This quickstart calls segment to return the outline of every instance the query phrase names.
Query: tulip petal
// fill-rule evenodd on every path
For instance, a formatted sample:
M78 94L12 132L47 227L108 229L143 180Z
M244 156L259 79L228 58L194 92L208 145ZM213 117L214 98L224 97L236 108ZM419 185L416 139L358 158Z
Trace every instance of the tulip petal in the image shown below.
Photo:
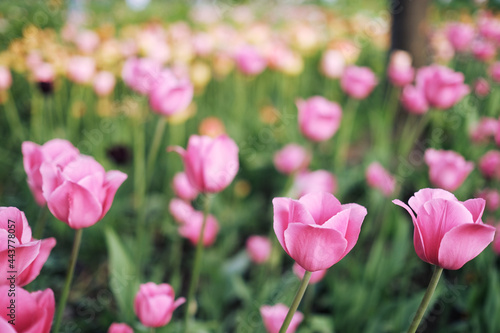
M479 223L472 223L460 225L452 229L443 236L439 250L439 266L446 269L455 270L461 268L463 265L477 256L493 241L495 232L496 229L492 226Z
M36 301L39 308L39 312L43 318L39 323L36 328L33 332L50 332L54 316L55 308L55 299L53 291L50 289L46 289L42 291L31 292L31 295Z
M392 201L392 202L397 205L402 207L411 215L414 227L414 238L413 236L415 250L418 256L424 261L428 262L428 261L424 248L423 240L419 225L412 209L401 201L397 199L396 199Z
M420 208L423 204L432 199L438 199L438 198L455 201L459 200L451 193L442 189L438 189L424 188L415 193L408 201L410 207L418 214Z
M62 184L64 178L62 175L60 168L55 165L56 164L48 163L44 162L40 167L40 171L42 178L42 192L44 197L48 202L48 199L56 188Z
M113 170L106 173L104 184L103 186L105 191L105 195L104 200L102 203L102 211L101 220L109 210L111 206L114 199L116 193L118 189L122 184L128 177L125 173L115 170Z
M336 230L323 228L312 225L307 225L299 223L291 223L288 227L284 234L285 242L290 256L300 265L305 269L312 272L329 268L341 259L347 246L347 242L343 235Z
M484 199L480 198L476 198L474 199L470 199L463 202L463 204L469 211L472 215L474 223L481 223L481 218L483 214L485 208L486 202Z
M8 321L2 317L0 317L0 332L7 333L17 333L16 331L10 323L8 323Z
M0 253L0 271L5 272L12 271L16 271L18 275L21 275L33 262L37 256L40 250L40 241L36 241L26 244L16 244L15 249L15 253L14 257L8 257L8 248ZM6 284L9 282L4 277L0 284ZM19 282L23 282L16 278L16 284L19 284ZM10 259L14 259L13 263L8 261ZM9 265L14 264L14 269Z
M349 219L346 232L345 233L345 238L348 244L344 254L345 255L350 252L357 242L360 232L361 226L367 214L366 208L358 204L353 203L351 204L346 204L342 205L342 211L348 210L350 211L349 215Z
M23 271L18 276L18 285L22 286L26 285L33 281L40 273L43 266L47 260L53 248L56 244L55 238L49 238L47 239L42 239L40 245L38 254L31 264Z
M342 208L340 202L330 193L320 192L306 194L298 200L312 216L316 224L321 225L327 221L333 216L340 212Z
M208 192L218 192L228 186L237 174L239 168L238 155L238 148L234 141L230 139L227 135L222 135L212 141L205 153L202 173L203 175L203 182Z

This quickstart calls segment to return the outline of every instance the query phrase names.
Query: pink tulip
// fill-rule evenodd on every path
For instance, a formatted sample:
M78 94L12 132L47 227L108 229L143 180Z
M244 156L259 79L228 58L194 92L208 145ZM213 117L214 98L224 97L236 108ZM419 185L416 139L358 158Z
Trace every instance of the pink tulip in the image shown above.
M256 48L252 46L247 45L242 47L236 52L235 59L236 64L239 70L243 73L247 75L255 75L259 74L264 71L267 65L267 60Z
M372 91L378 82L376 77L372 70L368 67L348 66L344 71L341 78L341 87L344 92L351 97L357 99L363 99L367 97Z
M487 39L494 40L498 39L500 36L500 22L496 18L491 16L491 13L480 16L477 23L479 32L481 36Z
M492 179L500 179L500 151L491 150L484 154L481 158L479 164L479 168L482 173L486 178Z
M49 163L53 164L57 167L63 168L79 156L79 151L68 141L60 139L54 139L47 142L43 146L27 141L23 142L22 147L23 160L24 168L28 178L28 185L36 201L39 206L44 206L46 203L42 190L42 176L40 172L40 168L43 163Z
M396 182L393 176L385 170L381 164L377 162L372 162L368 167L365 175L368 185L382 192L384 196L389 197L393 194L395 190Z
M197 245L200 236L203 223L203 212L193 210L190 215L186 217L184 221L181 222L179 229L179 233L181 236L190 240L193 245ZM206 223L203 235L203 245L206 247L211 246L215 242L219 229L219 225L216 219L213 215L207 215Z
M90 156L80 155L76 159L69 163L63 168L51 163L42 163L40 170L42 178L42 184L43 195L47 202L49 209L54 216L74 229L79 229L91 226L99 221L103 218L110 208L117 190L127 177L124 173L115 170L106 172L102 166Z
M152 110L157 113L166 116L170 116L185 110L191 102L193 97L194 89L193 85L187 77L183 77L179 79L169 70L163 70L154 84L152 84L149 94L149 100Z
M333 79L337 79L341 77L346 65L346 61L341 51L335 50L326 50L321 59L320 68L321 72L327 77Z
M498 120L494 118L486 117L482 117L480 121L471 131L470 137L473 142L478 143L487 143L490 139L495 137L499 124Z
M343 205L330 193L317 192L304 195L298 200L286 198L273 198L274 214L274 230L279 241L285 251L301 266L305 269L312 272L327 269L342 259L353 248L357 241L362 223L367 212L365 208L357 204L349 204Z
M5 333L50 333L55 309L55 298L52 290L48 289L41 291L29 292L19 287L15 287L15 297L8 297L10 286L4 285L0 287L1 298L0 296L0 306L2 310L0 313L0 332ZM10 311L11 300L15 300L15 309ZM8 322L15 319L15 326ZM13 311L13 317L9 316Z
M94 77L93 86L95 93L99 96L106 96L110 94L113 90L115 86L116 81L115 77L112 73L105 71L101 71Z
M3 66L0 66L0 91L1 91L9 89L12 84L12 76L10 71L7 67Z
M430 106L439 109L448 109L460 101L463 97L469 93L469 87L464 82L464 75L459 72L455 72L449 68L437 65L431 65L433 66L423 67L418 70L416 78L417 88L423 89L426 98Z
M492 64L489 69L489 73L491 77L496 83L500 83L500 62L496 62Z
M429 168L429 176L432 184L448 191L454 191L459 188L470 173L474 168L474 162L468 162L459 154L453 151L441 150L437 150L430 148L425 151L425 161Z
M185 302L185 299L181 297L175 300L175 293L172 287L168 284L160 284L158 285L152 282L141 284L134 300L134 309L135 313L143 325L147 327L162 327L169 323L172 317L174 310Z
M221 135L216 138L205 136L192 135L189 139L186 151L180 147L169 147L167 151L175 151L182 157L186 173L191 184L199 191L203 193L215 193L221 191L229 185L235 177L239 167L238 154L238 148L235 142L226 135Z
M272 249L272 245L270 240L266 237L262 236L252 236L247 239L246 246L246 251L248 255L253 262L257 264L261 264L266 262L270 257Z
M500 195L499 191L492 189L484 189L484 190L478 193L478 197L484 199L486 202L486 207L489 211L493 212L497 211L500 206Z
M67 64L67 75L70 80L76 83L81 84L86 84L90 83L94 75L96 67L95 61L93 58L81 56L75 56L70 58Z
M182 223L183 223L189 218L191 214L194 210L192 206L188 203L186 201L179 199L175 198L173 199L172 199L169 205L169 210L171 214L177 222Z
M147 58L129 58L125 63L122 70L122 77L126 85L130 87L133 90L143 95L147 95L159 79L161 71L161 64L153 59Z
M477 40L472 43L472 52L475 58L481 61L485 62L490 60L494 58L496 53L496 49L494 44L488 41Z
M496 231L495 237L493 243L493 248L494 252L498 255L500 255L500 224L499 222L496 226Z
M335 194L337 187L337 180L333 174L325 170L318 170L313 172L309 171L305 171L301 172L296 176L292 191L294 193L293 197L299 198L309 193L318 192L325 192Z
M184 172L180 172L175 175L173 179L173 187L175 195L182 199L187 200L193 200L197 197L199 193L197 189L190 183L186 173Z
M429 108L429 106L423 90L418 88L414 86L409 85L404 87L401 96L401 100L402 104L408 112L415 114L423 114L427 112Z
M43 57L42 56L40 52L36 50L33 50L28 53L26 57L26 65L29 69L33 71L34 70L42 64L44 63Z
M447 37L450 43L457 52L462 52L467 51L474 37L475 32L473 27L467 24L460 23L456 22L452 22L447 28Z
M263 319L264 325L267 333L279 333L281 326L282 326L289 309L288 307L280 303L273 306L264 305L260 308L260 312ZM293 316L289 326L285 333L294 333L297 329L303 319L303 314L297 311Z
M82 53L89 54L95 51L98 46L99 46L100 40L99 35L95 32L91 30L86 30L79 33L76 37L75 42L78 48Z
M405 208L411 216L414 224L414 244L417 255L424 261L445 269L456 270L481 253L493 240L495 228L482 222L481 218L485 207L485 201L481 199L471 199L464 202L458 201L453 194L441 189L432 189L426 188L415 193L409 200L409 206L398 200L392 200L395 204Z
M133 329L131 327L124 323L113 323L109 328L107 332L108 333L134 333Z
M388 68L388 77L392 84L396 86L401 87L405 86L413 82L415 71L411 64L412 61L411 56L408 52L399 50L397 50L392 53Z
M296 103L298 110L298 120L301 133L307 138L313 141L324 141L330 139L336 132L339 128L342 116L342 111L340 106L336 103L328 100L320 96L315 96L305 100L298 100Z
M490 91L490 85L486 79L482 78L478 78L474 83L474 91L476 95L480 97L484 97L488 95Z
M288 144L274 155L274 164L277 170L282 173L288 175L295 173L302 170L306 169L310 163L311 157L307 150L300 146L296 144Z
M42 63L34 68L33 67L33 72L34 78L36 82L53 82L55 78L55 74L54 67L49 63Z
M326 270L322 270L316 271L311 273L311 276L309 282L310 285L315 284L322 280L328 271L325 269ZM302 280L305 274L306 270L299 265L298 263L294 263L294 264L292 269L295 275L301 280Z
M0 246L0 271L4 272L11 271L17 271L14 282L7 279L0 279L0 285L8 285L13 284L21 286L26 285L32 281L38 276L52 249L56 244L55 238L49 238L41 240L37 240L32 237L31 229L23 212L14 207L0 207L0 233L4 236L4 240ZM8 257L15 252L13 263L8 261L13 257ZM15 251L12 251L13 248L8 246L8 244L15 247ZM9 230L15 230L11 233Z
M495 135L495 142L500 148L500 117L498 121L497 131Z

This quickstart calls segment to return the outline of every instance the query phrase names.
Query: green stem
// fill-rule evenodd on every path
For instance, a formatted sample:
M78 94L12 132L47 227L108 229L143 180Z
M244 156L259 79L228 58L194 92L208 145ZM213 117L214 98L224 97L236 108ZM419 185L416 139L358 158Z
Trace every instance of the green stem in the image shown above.
M150 328L150 333L155 333L155 328L153 327Z
M21 141L25 140L25 134L24 129L20 120L16 106L11 93L7 91L7 99L5 102L5 110L7 119L11 128L15 133Z
M73 278L74 270L79 252L82 235L83 229L77 229L75 232L75 236L72 250L64 288L58 305L56 317L54 323L54 327L53 332L57 333L59 331L64 311L69 293L71 284Z
M311 276L311 272L307 271L306 271L300 285L295 297L284 321L279 333L286 333L287 330L298 307L308 285Z
M145 226L146 221L145 202L146 189L145 160L145 136L144 125L141 119L132 119L134 123L133 125L134 145L134 156L133 154L134 162L134 202L138 220L136 224L137 244L137 273L140 278L142 275L142 257L144 252L146 227Z
M154 166L158 153L160 146L164 133L167 122L167 117L161 117L157 124L151 148L148 157L146 167L146 177L148 186L153 176Z
M428 287L412 322L407 332L412 333L416 332L421 321L429 304L433 294L436 288L443 270L441 267L435 266L434 272L430 281Z
M343 167L347 164L347 155L353 129L357 106L359 105L359 101L352 98L348 98L346 105L343 111L343 117L338 135L338 141L337 150L334 157L334 172L339 173Z
M196 249L195 257L192 270L192 274L187 296L185 316L184 319L184 331L185 333L189 332L189 320L191 315L195 315L190 312L193 306L192 304L195 293L197 287L200 274L203 251L203 242L206 223L209 212L210 206L210 197L206 196L204 199L203 220L201 229Z

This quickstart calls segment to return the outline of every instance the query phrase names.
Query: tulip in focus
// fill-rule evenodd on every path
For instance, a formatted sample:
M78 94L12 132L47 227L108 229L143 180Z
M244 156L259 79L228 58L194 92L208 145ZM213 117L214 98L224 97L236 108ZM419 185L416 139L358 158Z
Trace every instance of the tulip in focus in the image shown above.
M102 71L95 75L93 82L93 86L95 93L99 96L106 96L110 94L113 90L115 86L116 81L114 75L111 73L106 71Z
M449 41L453 47L457 52L463 52L468 50L472 41L474 37L475 32L473 27L467 24L460 23L454 22L447 27L447 37Z
M252 236L247 239L246 246L246 251L253 263L260 264L265 263L269 258L271 254L272 249L272 245L270 240L266 237L262 236Z
M337 180L333 174L325 170L317 170L315 171L304 171L297 174L294 184L292 189L293 197L298 198L309 193L318 192L325 192L334 194L337 190Z
M298 120L301 133L307 138L313 141L324 141L330 139L337 131L341 123L342 113L341 107L337 103L332 102L321 96L315 96L305 100L298 100L296 103L298 110Z
M486 178L491 179L500 179L500 151L491 150L484 154L481 158L479 162L479 168L481 172Z
M310 154L302 147L296 144L288 144L274 155L274 164L277 170L282 173L288 175L293 174L299 171L304 170L308 167L310 162L311 158Z
M327 77L333 79L337 79L341 77L346 65L346 61L343 55L340 51L336 50L326 50L321 59L320 68L321 72Z
M139 285L141 286L135 297L134 302L134 309L135 313L143 325L151 328L155 328L164 326L170 322L173 314L174 310L185 302L185 298L179 298L175 301L175 293L172 287L168 284L160 284L158 285L152 282Z
M163 70L155 82L151 86L149 96L150 105L153 111L161 115L170 116L185 110L191 102L193 97L194 89L189 79L186 77L177 78L170 70Z
M415 71L411 64L412 61L411 56L408 52L400 50L395 50L391 55L391 56L388 68L388 77L393 85L400 87L406 86L412 82L414 77Z
M459 154L453 151L437 150L431 148L426 150L424 155L425 161L429 168L429 176L432 184L448 191L454 191L460 187L470 173L474 168L474 162L468 162Z
M365 208L357 204L341 204L332 194L318 192L305 195L298 200L286 198L273 198L274 216L274 230L279 241L285 251L301 266L308 271L312 272L327 269L342 259L353 248L357 241L362 223L367 213Z
M189 180L185 172L179 172L174 176L173 181L173 187L175 195L182 199L187 200L194 200L198 196L198 192L189 181Z
M384 196L388 197L392 195L395 190L396 182L393 176L385 170L381 164L377 162L372 162L368 167L365 174L366 179L369 186L377 189L382 192Z
M93 58L81 56L75 56L70 58L67 64L67 75L69 79L76 83L81 84L86 84L90 83L94 75L96 67L95 61Z
M51 251L56 244L56 240L52 237L47 239L39 240L32 238L32 232L24 213L15 207L0 207L0 231L5 237L3 249L0 250L0 271L5 272L14 270L9 268L12 253L7 246L7 237L15 246L15 250L14 265L16 273L15 282L5 278L0 279L0 285L7 285L14 283L19 286L25 286L34 280L39 274L42 268L49 256ZM14 228L15 233L8 233Z
M2 310L0 313L0 332L5 333L50 333L55 310L55 300L53 291L50 288L42 291L29 292L19 287L15 288L15 298L7 297L9 293L9 285L0 286L0 293L4 296L0 297L0 306ZM15 325L12 325L8 322L13 319L8 316L8 314L11 299L15 299L15 308L14 312L15 318Z
M134 333L133 329L131 327L124 323L113 323L109 328L107 332L108 333Z
M279 333L281 327L285 319L289 309L285 305L280 303L273 306L264 305L260 309L260 311L264 324L267 333ZM293 317L289 326L285 333L294 333L297 329L303 319L303 314L300 312L296 312Z
M316 271L311 273L311 276L309 281L309 285L315 284L322 280L328 271L325 269L326 270L322 270ZM294 264L292 269L295 275L301 280L302 280L305 274L306 270L299 265L298 263L294 263Z
M235 58L236 64L239 70L243 73L247 75L255 75L259 74L264 71L267 65L267 60L255 47L246 45L240 48L236 53Z
M185 219L181 224L179 228L179 234L183 237L188 239L192 244L196 246L200 237L201 232L203 224L203 212L193 210ZM211 246L215 242L219 229L219 225L216 219L213 215L208 215L206 219L206 223L205 228L203 234L203 245L206 247Z
M416 114L423 114L427 112L429 108L429 106L423 90L411 85L409 85L404 87L401 96L401 102L404 107L409 113Z
M239 168L238 153L238 148L235 142L226 135L222 135L215 138L193 135L189 138L187 150L177 146L168 148L168 151L176 151L182 158L187 176L192 185L199 191L203 193L216 193L221 191L229 185L237 174Z
M371 69L367 67L349 66L344 70L341 79L341 87L344 92L351 97L355 99L363 99L367 97L372 91L378 83L377 79L375 75Z

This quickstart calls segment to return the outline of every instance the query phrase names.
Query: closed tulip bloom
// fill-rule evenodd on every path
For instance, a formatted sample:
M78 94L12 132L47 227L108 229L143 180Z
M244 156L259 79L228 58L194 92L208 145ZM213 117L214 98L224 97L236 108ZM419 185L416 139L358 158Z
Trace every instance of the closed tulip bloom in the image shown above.
M283 304L280 303L273 306L266 305L261 307L260 311L264 324L267 333L279 333L281 327L285 319L288 312L289 308ZM287 333L294 333L297 329L303 319L303 314L297 311L294 315L286 332Z
M493 212L497 211L500 206L500 194L497 190L491 189L484 189L478 193L478 197L484 199L486 202L486 207L489 211Z
M102 71L95 75L93 82L93 86L95 93L99 96L106 96L110 94L113 90L115 86L116 81L115 76L111 73L107 71Z
M489 117L482 117L477 125L472 128L470 135L471 140L476 143L487 143L490 139L494 138L500 125L497 119Z
M89 54L95 51L98 46L99 46L100 40L99 35L95 32L91 30L86 30L79 33L76 37L75 42L78 48L82 53Z
M367 97L372 91L378 83L377 79L375 75L371 69L367 67L349 66L344 70L341 79L341 87L344 92L351 97L357 99L363 99Z
M494 252L498 255L500 255L500 224L499 222L496 226L497 231L495 235L495 237L493 243L493 248Z
M161 65L158 61L148 58L129 58L124 64L122 71L122 77L126 85L136 92L143 95L147 95L156 83L161 73Z
M483 37L487 39L494 40L500 37L500 21L491 15L491 13L485 13L478 18L477 23L479 34Z
M48 208L54 216L74 229L79 229L91 226L99 221L103 218L110 208L117 190L127 177L124 173L115 170L106 172L102 166L90 156L81 155L63 168L49 163L43 163L40 168L40 172L42 176L42 183L43 195L47 202Z
M313 272L311 274L309 282L310 285L315 284L322 280L328 271L325 269L326 270L321 270ZM302 280L305 274L306 270L299 265L298 263L294 263L292 269L295 275L301 280Z
M179 298L175 301L175 293L172 287L168 284L158 284L151 282L140 285L140 288L134 299L134 310L136 315L144 326L156 328L164 326L169 323L172 317L174 310L185 302L185 298Z
M406 86L412 82L414 77L415 71L411 64L412 61L411 56L407 51L397 50L392 53L388 68L388 77L393 85L400 87Z
M27 175L27 179L28 185L36 201L39 206L44 206L46 201L43 195L42 188L43 180L40 172L40 168L43 163L49 163L61 168L64 168L67 164L76 159L79 155L79 151L68 141L60 139L53 139L41 146L35 143L28 141L23 142L22 146L23 162L24 168Z
M357 204L347 204L343 205L330 193L317 192L304 195L298 200L286 198L273 198L274 216L274 230L279 241L285 251L301 266L305 269L312 272L327 269L342 259L353 248L357 241L362 223L367 212L365 208Z
M477 40L472 43L472 52L475 58L481 61L485 62L490 60L494 58L496 53L496 49L494 44L488 41L478 40Z
M50 333L55 310L55 298L52 290L48 289L41 291L29 292L19 287L15 289L15 308L13 312L15 319L15 326L8 322L14 318L9 317L10 312L9 308L11 298L6 296L10 293L8 285L0 286L0 291L4 296L0 298L0 305L2 309L0 313L0 332L5 333Z
M160 75L154 84L152 84L149 94L149 100L152 110L157 113L166 116L170 116L185 110L188 107L192 100L194 91L193 85L187 77L178 78L169 70L164 70Z
M185 219L181 224L179 228L179 233L181 236L190 240L193 245L197 245L200 236L203 223L203 212L193 210ZM206 247L211 246L215 242L219 229L219 225L216 219L213 215L207 215L206 223L203 235L203 245Z
M321 72L327 77L333 79L337 79L341 77L344 70L346 66L346 61L343 54L337 50L326 50L321 59L320 68Z
M299 171L304 170L308 167L311 159L310 155L307 150L300 146L296 144L288 144L274 155L274 164L277 170L282 173L287 175L295 173Z
M304 171L297 174L295 181L293 186L292 193L294 193L293 197L299 198L309 193L320 192L325 192L335 194L337 187L337 180L333 174L325 170L317 170L315 171Z
M247 45L242 47L236 52L235 59L236 64L238 69L243 73L247 75L255 75L259 74L264 71L267 65L267 60L256 48L252 46Z
M298 110L298 120L301 133L307 138L316 142L328 140L334 135L339 128L342 116L342 111L340 106L336 103L332 102L321 96L315 96L305 100L298 100L296 103Z
M49 83L54 81L55 77L55 71L53 65L49 63L42 63L33 68L33 73L34 79L35 81L40 83L41 82Z
M429 176L432 184L448 191L454 191L459 188L470 173L474 168L474 162L468 162L459 154L453 151L441 150L436 150L431 148L426 150L424 155L425 161L429 168Z
M0 207L0 231L5 241L0 244L0 271L5 272L15 270L16 274L15 284L21 286L26 285L34 280L39 274L42 268L49 256L51 251L56 244L55 238L50 238L39 240L32 238L32 232L24 213L15 207ZM9 252L8 242L15 247L14 263L15 269L9 268L12 263L8 261L13 253L11 249ZM5 278L0 280L0 285L10 285L11 281ZM8 233L14 228L15 233Z
M238 148L235 142L226 135L222 135L215 138L204 136L191 135L188 142L187 151L180 147L169 147L168 151L176 151L182 158L187 176L191 184L199 191L203 193L214 193L219 192L226 188L232 181L236 175L239 167L238 154Z
M422 114L426 113L429 109L429 105L426 98L423 90L411 85L406 85L402 91L401 98L401 102L404 107L409 113L416 114Z
M175 195L182 199L187 200L193 200L197 197L199 193L197 189L190 183L188 178L185 172L179 172L174 176L173 181L173 187Z
M481 158L479 164L479 168L483 175L487 178L492 179L492 178L496 179L500 179L500 151L491 150L484 154Z
M495 136L495 142L500 148L500 119L499 117L497 129Z
M497 83L500 83L500 62L496 62L492 64L489 69L489 74L493 80L494 81Z
M272 245L270 240L266 237L262 236L252 236L247 239L246 246L246 251L248 255L253 262L257 264L261 264L267 262L271 254L272 249Z
M445 269L456 270L481 253L493 240L495 232L495 228L482 222L481 218L485 207L485 201L481 199L471 199L464 202L459 202L453 194L441 189L432 189L426 188L415 193L409 200L409 206L397 199L392 202L406 209L412 218L414 226L414 245L417 255L424 261Z
M81 56L75 56L70 58L67 65L67 75L70 80L76 83L81 84L87 84L91 82L95 72L96 66L95 61L93 58Z
M394 177L390 173L385 170L381 164L377 162L372 162L368 167L365 174L367 182L369 186L377 189L382 192L383 195L387 197L391 196L394 192L396 184Z
M474 83L474 91L476 95L480 97L484 97L488 95L490 91L490 85L486 79L482 78L478 78Z
M109 328L107 332L108 333L134 333L133 329L131 327L124 323L113 323Z
M12 76L10 71L7 67L3 66L0 66L0 91L9 89L12 84Z
M457 52L463 52L468 50L473 39L475 34L474 28L470 25L457 22L454 22L448 25L446 33L448 40L453 47Z
M194 210L194 209L190 204L183 200L176 198L175 198L170 201L169 208L169 210L171 214L178 223L184 223L189 217Z

